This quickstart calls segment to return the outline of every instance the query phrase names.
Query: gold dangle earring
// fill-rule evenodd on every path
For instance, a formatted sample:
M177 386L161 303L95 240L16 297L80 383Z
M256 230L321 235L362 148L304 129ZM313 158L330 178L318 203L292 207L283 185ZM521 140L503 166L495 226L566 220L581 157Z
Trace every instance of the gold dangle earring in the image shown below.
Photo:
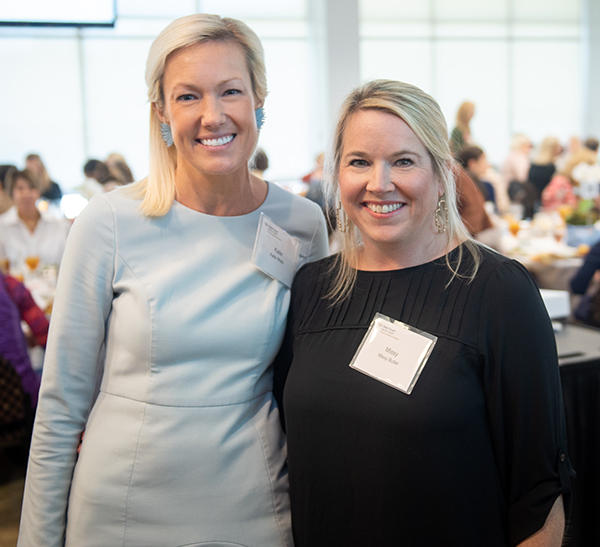
M446 204L445 194L440 196L438 200L437 208L435 212L435 224L439 233L443 233L446 232L448 225L448 212Z
M338 201L336 208L336 215L337 225L340 232L345 233L347 228L348 222L348 218L342 206L341 200Z

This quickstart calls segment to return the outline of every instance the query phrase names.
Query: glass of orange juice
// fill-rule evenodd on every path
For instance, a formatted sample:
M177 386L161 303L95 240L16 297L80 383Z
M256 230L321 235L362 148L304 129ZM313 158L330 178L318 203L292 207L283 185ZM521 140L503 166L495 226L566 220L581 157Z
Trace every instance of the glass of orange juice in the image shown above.
M30 255L25 258L25 262L30 271L34 271L36 270L38 266L40 261L40 256Z
M508 227L510 232L513 236L517 236L520 230L520 225L518 220L513 217L511 217L508 221Z

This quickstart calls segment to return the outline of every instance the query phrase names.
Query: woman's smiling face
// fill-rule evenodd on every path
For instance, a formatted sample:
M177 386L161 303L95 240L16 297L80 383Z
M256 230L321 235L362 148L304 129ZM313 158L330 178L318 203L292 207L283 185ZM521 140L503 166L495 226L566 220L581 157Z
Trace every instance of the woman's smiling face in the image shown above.
M165 104L160 114L162 120L170 124L177 153L177 166L178 176L183 175L192 178L240 174L248 170L247 165L256 144L258 136L255 116L256 102L243 50L239 45L232 42L211 41L190 46L171 54L167 61L162 85Z
M439 256L439 248L447 243L437 232L435 225L435 213L439 198L443 193L443 186L434 172L430 155L410 127L399 117L383 110L365 109L352 114L344 133L339 173L339 184L342 203L346 212L361 233L364 245L364 261L377 263L390 262L397 256L403 264L409 261L415 265L430 261Z

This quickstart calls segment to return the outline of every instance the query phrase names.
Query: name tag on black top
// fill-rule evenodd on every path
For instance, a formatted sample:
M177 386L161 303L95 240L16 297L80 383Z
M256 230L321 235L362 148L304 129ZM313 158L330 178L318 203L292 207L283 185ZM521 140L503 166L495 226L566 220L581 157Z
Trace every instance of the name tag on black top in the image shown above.
M410 394L416 383L437 341L437 337L377 312L351 362L350 367L405 393Z

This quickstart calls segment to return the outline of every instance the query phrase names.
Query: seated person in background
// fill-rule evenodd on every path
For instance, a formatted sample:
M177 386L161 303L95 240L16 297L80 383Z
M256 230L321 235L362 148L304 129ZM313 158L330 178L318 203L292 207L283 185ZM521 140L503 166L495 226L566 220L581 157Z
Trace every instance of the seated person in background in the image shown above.
M104 162L92 159L88 161L84 167L84 172L87 178L95 180L98 183L102 193L108 192L122 185L112 174Z
M456 168L456 195L458 211L463 222L470 235L475 239L496 250L501 251L501 233L499 229L492 220L485 207L485 200L481 192L467 173L459 164Z
M600 144L598 140L598 139L591 137L584 142L584 147L588 149L597 154Z
M251 173L255 175L264 180L264 173L269 167L269 161L267 155L262 148L257 148L254 154L250 163L250 167Z
M490 183L486 183L482 178L485 174L490 166L483 150L477 146L467 146L461 150L458 156L460 162L473 182L482 194L486 202L487 201L495 202L495 194L494 189Z
M111 153L106 159L104 163L108 168L113 178L123 185L134 182L134 177L131 170L122 155L117 153Z
M590 250L585 259L583 264L574 276L570 281L571 292L576 295L584 295L572 312L575 318L589 325L600 327L600 288L598 285L599 277L598 270L600 270L600 242L597 242ZM588 291L593 280L595 284L591 286L595 289Z
M37 179L39 184L41 197L50 201L59 201L62 197L62 192L59 185L51 179L43 162L38 154L29 154L26 158L26 164L25 168L34 174Z
M0 216L0 258L9 259L11 269L23 269L26 257L38 257L41 263L58 265L62 258L69 225L64 221L40 211L36 208L36 203L40 198L39 182L28 170L14 172L9 183L9 195L15 205L5 213Z
M548 136L542 142L535 158L530 167L528 179L536 189L537 195L537 200L539 200L542 192L551 180L556 170L555 162L562 152L562 147L558 139L552 136Z
M510 207L511 203L508 192L508 185L500 173L493 167L490 164L488 168L481 178L485 183L489 183L493 189L495 200L495 204L496 212L500 215L508 214L510 211Z
M305 197L316 203L325 211L325 203L323 195L323 171L325 155L324 152L320 152L316 158L316 164L314 170L302 177L302 181L310 185Z
M96 166L99 160L92 159L85 163L83 170L85 175L84 182L75 189L87 200L91 200L94 196L103 194L104 190L103 186L97 179L94 174Z
M595 274L600 268L600 242L599 242L592 246L589 252L586 256L583 264L571 280L570 283L571 291L575 294L583 295L587 290L590 283Z
M531 218L533 215L536 199L536 191L532 184L528 181L528 177L530 166L530 161L529 157L532 147L530 140L524 135L516 135L511 142L511 150L501 168L501 173L508 185L508 190L511 201L522 204L524 208L524 218Z
M0 165L0 214L6 212L12 205L12 201L8 195L6 188L8 188L4 181L8 181L9 176L12 172L16 171L16 167L12 165Z
M541 195L541 200L542 208L546 211L552 211L556 210L562 205L566 205L575 208L578 203L578 198L574 190L578 183L572 176L574 168L581 163L586 163L590 165L595 164L597 160L596 153L584 147L572 154L563 167L558 173L554 175L550 183L546 186Z
M517 181L515 182L524 183L527 181L530 165L529 155L532 148L530 140L524 135L520 134L515 136L511 143L511 151L502 165L501 172L505 179L510 182Z
M483 195L485 201L492 202L496 211L503 214L508 212L510 204L510 200L508 196L506 183L500 174L490 165L484 152L479 146L467 146L459 153L457 158L466 170L468 174Z
M37 406L38 394L40 384L38 376L32 368L29 358L27 348L28 343L21 327L22 320L28 324L33 334L29 344L38 344L45 348L48 331L48 320L34 302L30 294L22 283L0 272L0 355L10 362L19 375L25 392L30 395L32 410Z

